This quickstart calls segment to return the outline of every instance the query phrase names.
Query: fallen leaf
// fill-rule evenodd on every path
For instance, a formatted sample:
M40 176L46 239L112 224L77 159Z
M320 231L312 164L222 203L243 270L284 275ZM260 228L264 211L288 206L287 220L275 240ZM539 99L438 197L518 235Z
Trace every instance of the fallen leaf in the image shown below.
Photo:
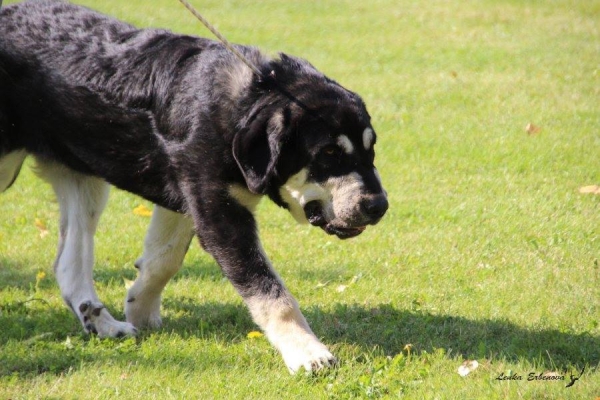
M261 332L257 331L252 331L248 333L247 336L248 339L253 339L262 337L265 335Z
M66 349L70 350L74 348L74 345L73 345L69 336L67 336L66 341L65 339L64 345Z
M133 213L136 215L146 217L150 217L152 214L152 210L149 209L144 205L143 204L133 209Z
M129 289L133 286L134 282L134 281L126 279L127 278L123 278L124 284L125 284L125 288L128 290Z
M537 126L532 123L528 123L525 128L527 134L532 135L539 133L541 130L541 128Z
M588 185L590 186L586 186L579 188L579 193L586 194L600 194L600 186L596 185Z
M45 224L44 221L38 218L35 218L35 222L34 222L36 227L39 231L40 238L43 238L49 234L47 233L49 233Z
M478 368L479 364L476 360L467 360L461 364L458 368L458 371L459 375L464 377L473 371Z

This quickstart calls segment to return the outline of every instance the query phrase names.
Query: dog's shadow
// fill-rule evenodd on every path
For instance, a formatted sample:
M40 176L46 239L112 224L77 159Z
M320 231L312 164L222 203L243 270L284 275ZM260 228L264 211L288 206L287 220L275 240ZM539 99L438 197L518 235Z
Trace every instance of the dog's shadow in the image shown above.
M493 358L516 362L525 360L539 368L551 370L566 370L600 363L600 338L589 334L564 333L556 329L532 329L524 328L507 321L495 320L473 320L462 317L438 315L420 311L399 310L387 303L367 308L356 304L350 305L339 303L325 311L316 306L302 310L316 334L329 344L344 343L360 347L361 351L369 352L375 349L385 355L393 356L401 352L407 344L411 344L413 353L431 352L441 348L452 356L459 355L467 359ZM186 299L177 298L166 301L165 307L170 308L181 317L165 319L165 329L190 329L194 326L204 337L217 337L225 341L245 340L247 332L257 329L243 304L195 303Z
M489 358L510 361L526 361L540 369L565 370L586 365L597 366L600 362L600 336L565 332L555 329L525 328L504 320L476 320L458 316L438 315L429 312L398 309L388 303L366 307L362 305L337 303L324 308L308 307L303 312L315 332L325 343L334 345L347 344L356 347L359 352L372 352L392 356L401 352L406 344L411 344L415 354L443 349L452 356L461 356L468 359L480 359ZM224 342L237 342L245 340L248 332L258 330L241 301L233 303L211 301L203 303L194 298L182 296L166 296L163 300L163 328L160 332L168 332L183 337L216 338ZM54 308L38 304L17 303L0 304L1 347L12 340L33 343L44 341L62 343L70 336L83 335L80 327L66 307ZM29 355L35 358L23 363L9 354L0 354L0 375L17 371L24 373L46 372L43 366L47 358L55 361L56 374L80 365L81 361L76 354L66 358L63 350L55 350L58 346L37 347L41 353L34 352ZM218 267L208 263L201 268L195 267L190 273L196 278L215 280L223 279ZM121 279L123 271L105 270L96 277L100 281ZM16 276L11 275L9 281L32 280L19 275L18 268L10 268ZM153 332L144 330L138 341L144 342ZM110 310L118 318L123 318L122 310Z
M303 310L314 331L326 344L346 344L358 347L358 351L367 353L375 351L379 354L392 356L401 352L406 344L412 344L413 354L433 351L440 348L454 356L460 355L468 359L492 358L518 362L526 361L542 370L569 370L576 367L580 369L585 365L596 366L600 361L600 338L591 335L566 333L553 329L527 329L506 321L490 320L471 320L466 318L400 310L386 304L369 307L337 303L327 310L314 307ZM16 373L33 374L44 372L60 373L80 366L83 355L76 352L65 352L62 345L69 336L84 335L68 310L49 309L24 318L21 312L2 311L0 321L7 330L3 335L0 345L4 346L9 341L21 341L36 348L26 360L6 354L0 355L0 375ZM162 331L184 337L215 338L223 342L239 342L245 340L248 332L257 329L243 304L210 302L201 304L189 297L165 298L164 307L166 311ZM137 343L143 342L152 335L152 331L143 331ZM137 357L133 351L130 356L140 362L152 362L148 359ZM41 341L55 342L56 345L36 346ZM98 361L95 356L87 354L84 358L89 361ZM46 369L46 360L52 360L51 369ZM54 333L46 335L40 334L46 329ZM184 364L194 365L193 359ZM115 340L115 346L119 347L119 340ZM109 348L106 357L111 359Z

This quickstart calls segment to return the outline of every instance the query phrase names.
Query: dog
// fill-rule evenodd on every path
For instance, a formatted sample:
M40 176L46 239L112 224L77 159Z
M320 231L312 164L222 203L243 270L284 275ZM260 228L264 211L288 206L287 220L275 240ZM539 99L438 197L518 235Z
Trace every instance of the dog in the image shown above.
M302 368L310 371L333 365L337 360L311 330L297 303L275 271L261 246L253 213L260 199L265 196L289 211L298 222L310 224L342 239L354 237L381 220L388 208L387 196L374 163L376 135L363 99L317 71L309 62L283 53L271 59L253 47L235 46L262 74L257 75L221 43L158 29L140 29L89 9L58 0L26 1L0 9L0 193L13 184L27 155L35 156L37 173L54 187L60 210L59 246L54 268L63 299L87 331L108 338L136 334L139 327L160 327L161 291L178 270L194 234L198 236L201 246L214 257L249 309L252 317L281 355L292 374ZM95 228L108 197L110 184L146 199L156 204L144 244L143 256L134 263L140 272L125 298L125 322L114 319L97 297L92 278Z

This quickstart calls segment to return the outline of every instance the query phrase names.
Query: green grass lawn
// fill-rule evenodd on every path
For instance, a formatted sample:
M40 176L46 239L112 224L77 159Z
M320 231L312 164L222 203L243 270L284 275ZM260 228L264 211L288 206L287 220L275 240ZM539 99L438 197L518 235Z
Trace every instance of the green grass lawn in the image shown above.
M0 399L41 398L217 398L272 399L353 398L476 399L596 399L600 391L600 195L580 193L579 188L600 183L600 1L441 0L287 1L196 0L192 3L233 42L256 45L270 54L282 51L307 58L323 72L364 96L378 133L377 163L391 200L386 219L354 240L340 242L309 226L297 226L290 215L264 200L257 211L264 247L318 335L341 360L337 369L311 375L290 376L279 356L263 338L246 338L255 327L240 299L212 259L195 243L186 257L183 269L166 288L163 305L164 327L157 331L143 331L138 338L112 340L86 336L63 303L51 269L57 242L58 206L50 189L26 167L15 185L0 197ZM121 319L126 280L136 279L133 262L140 255L148 218L132 214L138 204L152 205L114 189L98 231L95 276L98 292L113 315ZM210 35L176 0L139 1L87 0L82 3L140 26L165 27L179 32ZM477 360L480 366L464 378L456 371L465 360ZM529 373L565 376L566 381L528 381ZM585 366L585 372L572 388L565 388L571 374L578 375ZM522 380L497 381L499 375L522 376Z

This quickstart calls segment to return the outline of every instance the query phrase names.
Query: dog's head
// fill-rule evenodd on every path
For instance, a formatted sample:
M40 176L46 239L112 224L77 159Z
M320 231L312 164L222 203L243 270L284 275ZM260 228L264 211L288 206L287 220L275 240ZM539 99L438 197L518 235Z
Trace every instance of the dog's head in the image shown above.
M376 135L370 121L370 117L361 98L320 73L306 61L282 55L280 60L274 61L268 66L273 82L262 82L262 96L256 103L234 140L234 155L251 191L255 193L266 193L277 203L287 208L299 222L307 222L343 239L356 236L363 232L367 225L376 224L383 217L388 207L387 196L374 164Z

